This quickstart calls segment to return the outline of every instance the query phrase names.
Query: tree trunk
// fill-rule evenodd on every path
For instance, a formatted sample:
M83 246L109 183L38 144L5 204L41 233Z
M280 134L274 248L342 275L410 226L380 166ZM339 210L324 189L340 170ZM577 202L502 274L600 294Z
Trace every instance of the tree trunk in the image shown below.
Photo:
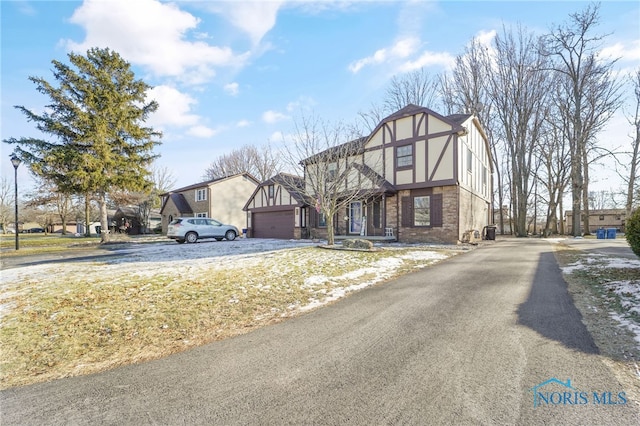
M100 215L100 221L102 230L101 233L101 243L105 243L109 242L110 238L108 222L107 206L106 195L105 193L100 193L98 203L99 201Z
M561 235L565 235L564 217L563 202L563 196L562 198L563 191L561 190L558 198L559 200L558 204L559 208L560 227L559 232Z
M327 220L326 226L327 224L327 244L331 246L335 244L334 231L334 215L333 213L329 214L327 212L326 222Z
M638 159L640 154L639 150L640 144L640 126L636 124L636 137L635 141L633 145L633 152L631 160L630 173L628 182L627 195L625 206L625 218L628 220L631 216L633 205L634 197L634 193L636 178ZM640 84L640 77L639 79L639 86ZM638 89L640 90L640 86ZM640 104L640 98L639 101Z
M582 235L581 228L581 201L583 184L582 167L582 158L578 155L572 155L571 164L571 178L572 188L571 192L572 196L572 226L571 233L574 237Z
M90 226L91 222L90 217L90 199L89 194L86 194L85 197L85 237L90 237Z
M591 235L590 231L589 216L590 209L589 204L589 194L588 190L589 178L588 166L587 155L587 150L583 148L583 172L584 178L582 192L583 211L584 215L583 224L583 229L584 235Z

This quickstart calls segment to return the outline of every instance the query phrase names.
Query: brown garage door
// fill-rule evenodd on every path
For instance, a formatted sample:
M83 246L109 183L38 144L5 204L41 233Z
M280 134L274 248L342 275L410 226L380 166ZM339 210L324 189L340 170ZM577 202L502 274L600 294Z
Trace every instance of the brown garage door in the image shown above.
M269 238L292 239L294 235L294 222L293 211L280 211L276 212L269 212L255 213L252 215L253 233L253 237L258 238Z

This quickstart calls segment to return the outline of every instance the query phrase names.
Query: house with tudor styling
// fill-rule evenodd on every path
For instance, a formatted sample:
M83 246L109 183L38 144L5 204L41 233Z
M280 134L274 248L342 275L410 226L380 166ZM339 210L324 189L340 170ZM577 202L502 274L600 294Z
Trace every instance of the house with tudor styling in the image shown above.
M405 242L456 243L480 238L484 227L493 223L491 207L492 187L492 160L488 139L477 117L471 114L459 114L443 116L427 108L414 105L409 105L383 119L368 136L350 142L343 160L348 167L350 187L344 189L364 194L362 198L353 198L345 208L333 218L335 236L379 237ZM250 235L288 238L327 237L327 219L312 203L296 193L295 186L286 184L276 177L259 185L245 205ZM323 167L329 170L336 164L321 164L311 159L303 161L308 175L310 167ZM301 186L308 176L299 180Z

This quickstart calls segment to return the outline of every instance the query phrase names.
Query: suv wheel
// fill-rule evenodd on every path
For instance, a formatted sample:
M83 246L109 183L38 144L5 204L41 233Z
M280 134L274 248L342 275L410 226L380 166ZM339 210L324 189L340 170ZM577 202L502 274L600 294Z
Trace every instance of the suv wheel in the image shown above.
M186 234L185 238L187 243L194 243L197 241L198 237L196 233L194 232L190 232Z
M236 237L236 233L232 230L228 230L225 234L225 238L229 241L233 241Z

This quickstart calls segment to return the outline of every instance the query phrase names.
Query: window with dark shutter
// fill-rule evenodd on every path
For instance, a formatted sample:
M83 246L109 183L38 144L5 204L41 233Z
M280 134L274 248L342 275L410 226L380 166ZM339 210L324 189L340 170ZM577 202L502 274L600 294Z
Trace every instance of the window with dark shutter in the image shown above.
M435 194L431 196L431 226L435 227L439 227L443 226L443 205L442 194Z
M412 197L403 197L401 203L401 210L402 218L401 222L403 227L411 227L413 223L412 206Z
M379 201L375 201L373 204L373 227L376 228L380 228L381 226L381 206Z

